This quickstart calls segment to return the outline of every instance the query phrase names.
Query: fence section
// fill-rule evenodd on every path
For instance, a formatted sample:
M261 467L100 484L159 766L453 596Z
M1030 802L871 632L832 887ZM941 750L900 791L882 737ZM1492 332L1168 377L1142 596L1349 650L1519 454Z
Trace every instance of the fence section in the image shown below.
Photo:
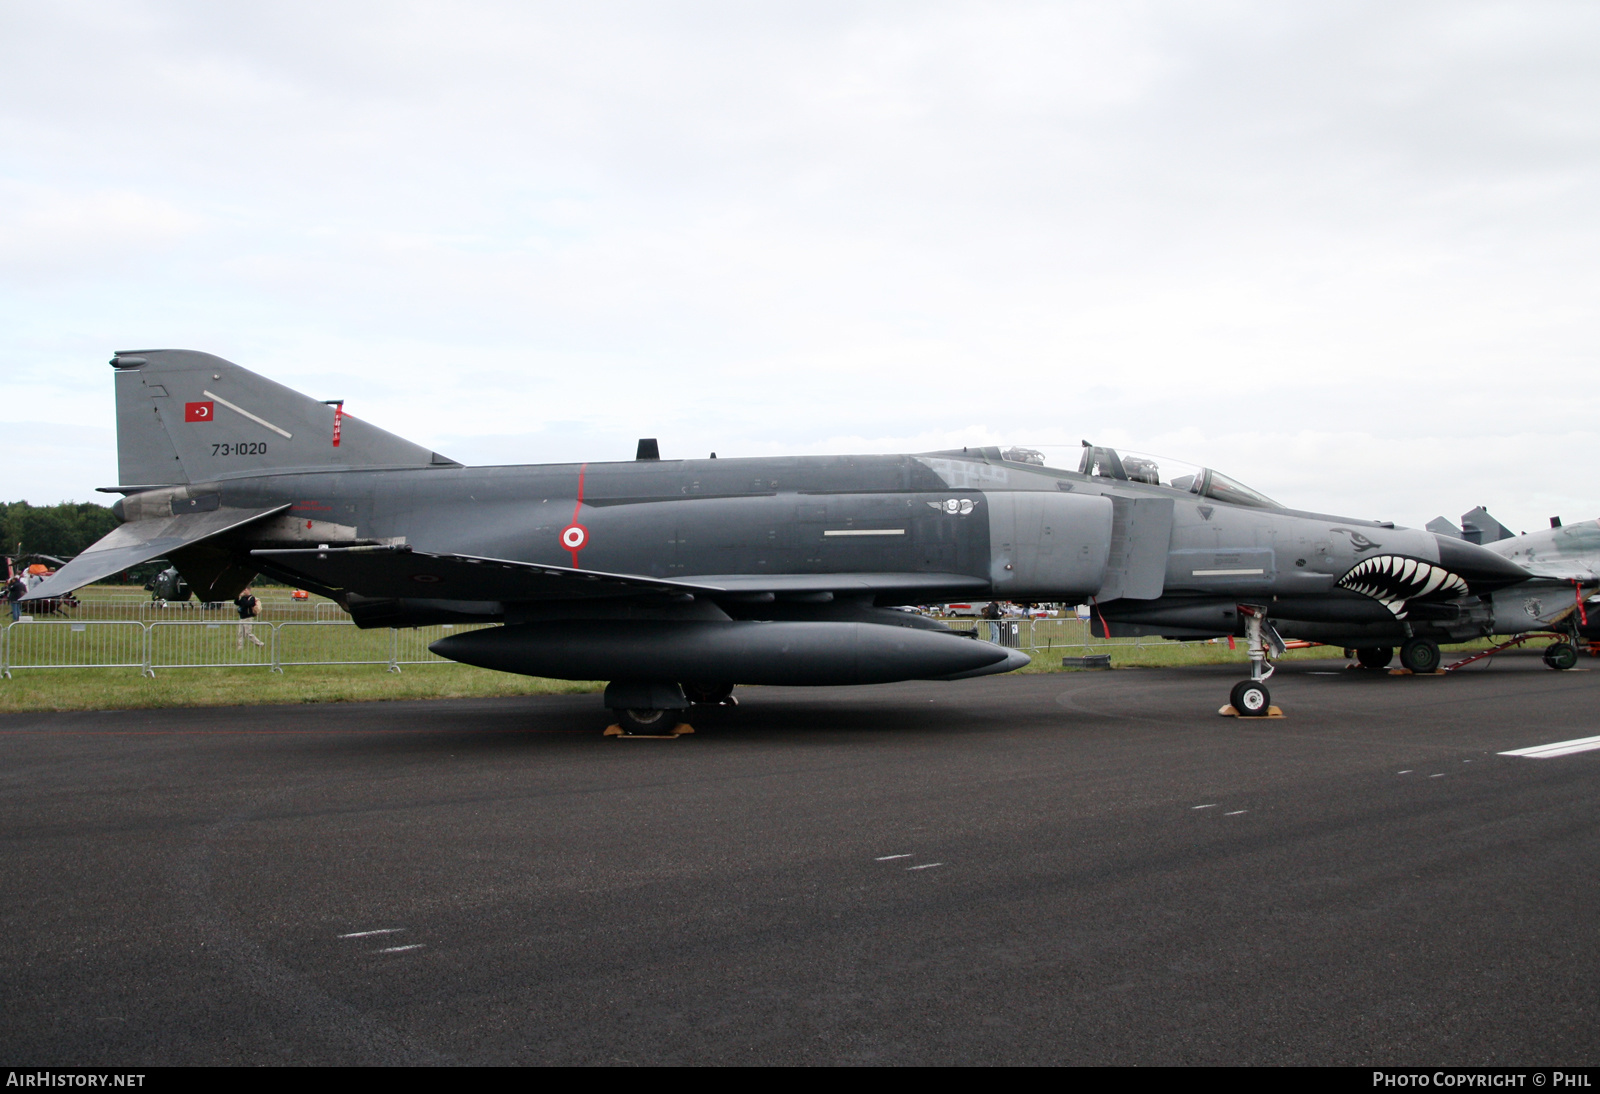
M383 664L393 669L397 668L396 652L399 632L395 629L361 630L349 622L290 622L275 623L273 630L277 639L275 666Z
M230 620L161 621L144 624L147 636L146 669L226 667L272 667L276 625L255 621L241 622L236 615Z
M12 668L73 668L94 667L146 669L147 665L147 635L144 625L136 621L104 622L89 621L77 622L13 623L7 627L0 669L8 679Z
M153 601L147 597L118 595L86 597L74 603L63 600L30 607L30 611L35 621L115 621L168 622L215 621L238 617L232 602L208 604L192 600L185 602ZM345 612L336 603L326 600L296 601L289 598L262 598L260 619L264 621L319 620L348 622Z
M451 663L428 650L428 646L433 642L448 635L468 632L497 624L446 624L396 631L396 663L400 665L440 663Z

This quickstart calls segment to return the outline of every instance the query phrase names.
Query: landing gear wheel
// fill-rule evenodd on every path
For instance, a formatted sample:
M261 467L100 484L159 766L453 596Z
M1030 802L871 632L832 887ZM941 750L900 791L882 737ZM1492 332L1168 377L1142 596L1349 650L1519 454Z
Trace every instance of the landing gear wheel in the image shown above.
M699 705L737 705L736 701L732 700L733 684L685 683L681 685L687 699L692 703Z
M1357 661L1362 668L1378 670L1385 669L1391 663L1394 653L1393 647L1367 647L1354 650Z
M1400 649L1401 665L1415 673L1433 673L1439 668L1442 658L1438 644L1430 639L1414 638L1405 642Z
M671 732L676 723L675 712L655 709L628 709L617 711L618 721L625 733L641 735L663 735Z
M1576 648L1571 644L1564 642L1558 642L1547 647L1543 654L1544 663L1551 669L1560 671L1570 669L1576 665L1578 657Z
M1233 685L1230 695L1230 703L1241 717L1265 717L1270 711L1270 694L1264 684L1246 680Z

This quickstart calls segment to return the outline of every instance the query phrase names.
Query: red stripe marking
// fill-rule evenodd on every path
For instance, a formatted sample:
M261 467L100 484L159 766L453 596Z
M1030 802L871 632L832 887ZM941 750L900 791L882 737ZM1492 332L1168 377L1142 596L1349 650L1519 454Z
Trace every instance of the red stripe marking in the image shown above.
M579 552L587 545L588 533L578 520L583 502L584 482L587 464L580 465L573 517L568 527L562 530L561 537L562 544L571 554L573 569L579 568Z

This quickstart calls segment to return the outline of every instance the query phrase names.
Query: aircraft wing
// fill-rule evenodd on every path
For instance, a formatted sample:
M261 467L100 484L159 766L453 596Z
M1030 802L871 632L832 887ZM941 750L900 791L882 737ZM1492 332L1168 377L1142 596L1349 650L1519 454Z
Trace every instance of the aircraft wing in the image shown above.
M652 593L684 593L710 597L731 595L913 592L987 589L986 581L966 575L935 573L869 573L777 575L717 575L682 581L473 556L420 552L402 544L318 549L263 549L250 552L263 568L324 588L353 592L363 597L518 602L624 597Z
M1600 559L1590 558L1553 558L1549 559L1517 559L1518 564L1535 577L1591 585L1600 580Z
M690 583L473 556L420 552L402 544L320 549L266 549L251 551L252 558L276 572L303 578L313 585L352 592L371 598L415 598L466 601L528 601L587 599L657 593L708 593L716 590Z
M23 601L34 601L62 596L78 588L143 563L287 510L289 502L277 506L255 509L220 509L124 523L87 549L26 595Z

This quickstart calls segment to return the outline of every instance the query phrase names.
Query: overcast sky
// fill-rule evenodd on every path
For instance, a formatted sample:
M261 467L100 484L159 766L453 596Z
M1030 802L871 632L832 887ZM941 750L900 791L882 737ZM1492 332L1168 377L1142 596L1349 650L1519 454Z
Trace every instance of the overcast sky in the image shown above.
M0 350L2 497L82 501L116 480L110 352L180 346L218 354L467 463L629 459L637 436L659 436L664 456L925 450L967 444L1076 444L1083 438L1210 464L1294 506L1415 524L1483 504L1517 530L1600 515L1596 356L1600 323L1600 7L1592 3L767 3L0 3Z

